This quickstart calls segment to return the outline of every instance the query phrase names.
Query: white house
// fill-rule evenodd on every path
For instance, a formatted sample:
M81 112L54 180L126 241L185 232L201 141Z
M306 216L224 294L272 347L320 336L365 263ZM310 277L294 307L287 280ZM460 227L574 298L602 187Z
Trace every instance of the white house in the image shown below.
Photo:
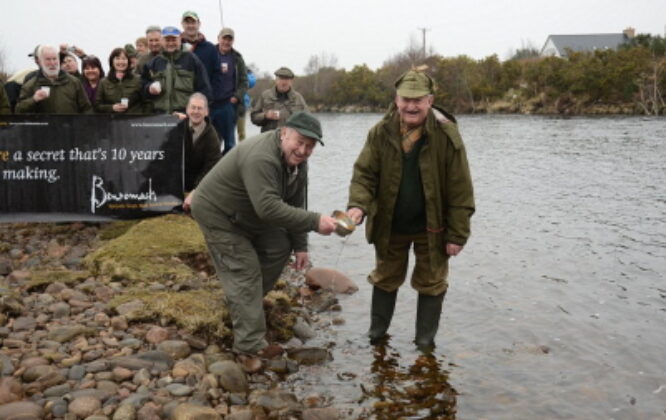
M592 52L596 50L616 49L621 45L628 43L635 35L635 28L627 28L621 33L593 34L567 35L549 35L545 43L540 52L540 56L546 56L567 57L567 49L576 52Z

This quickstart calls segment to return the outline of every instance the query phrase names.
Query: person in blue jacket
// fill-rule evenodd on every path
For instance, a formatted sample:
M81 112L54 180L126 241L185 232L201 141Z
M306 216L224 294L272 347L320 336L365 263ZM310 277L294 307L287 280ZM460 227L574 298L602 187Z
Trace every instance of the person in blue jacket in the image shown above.
M245 139L246 136L245 123L246 112L238 115L237 125L237 129L238 137L239 142ZM256 77L250 68L247 69L248 87L251 89L256 83ZM244 96L244 100L245 110L251 109L251 99L247 91Z

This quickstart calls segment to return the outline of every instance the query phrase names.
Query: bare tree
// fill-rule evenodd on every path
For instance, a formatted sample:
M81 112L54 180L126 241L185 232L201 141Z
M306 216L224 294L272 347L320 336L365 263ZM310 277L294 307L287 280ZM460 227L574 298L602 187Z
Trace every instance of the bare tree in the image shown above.
M639 99L638 103L641 107L646 115L659 115L666 107L663 95L659 87L659 83L666 69L666 58L655 59L652 65L652 70L651 74L644 74L639 83Z
M308 76L300 81L299 86L303 93L307 93L310 98L315 100L319 98L322 91L325 91L330 85L331 74L334 73L338 65L338 57L334 54L323 51L316 55L311 55L304 70L305 75Z
M304 69L304 73L307 75L312 75L318 73L322 69L326 68L330 68L335 69L338 65L338 57L334 54L323 51L316 55L311 55L305 68Z
M521 40L521 47L516 50L510 49L507 55L509 60L517 60L538 57L540 53L540 51L531 40Z

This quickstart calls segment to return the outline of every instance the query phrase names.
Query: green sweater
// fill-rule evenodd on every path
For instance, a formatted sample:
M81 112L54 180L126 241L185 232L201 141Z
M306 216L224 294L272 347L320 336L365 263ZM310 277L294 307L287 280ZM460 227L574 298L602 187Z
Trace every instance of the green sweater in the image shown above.
M281 227L289 232L293 251L307 251L307 232L318 230L320 214L304 210L308 171L307 161L299 165L296 180L290 184L288 169L283 159L280 147L279 129L258 135L242 142L222 158L201 181L193 194L192 207L198 222L223 230L230 229L251 236L260 233L268 228Z
M392 228L393 232L403 234L412 234L424 232L426 229L425 200L420 172L419 161L419 154L425 139L423 136L414 146L410 152L403 152L403 163L401 180L396 201L392 223Z

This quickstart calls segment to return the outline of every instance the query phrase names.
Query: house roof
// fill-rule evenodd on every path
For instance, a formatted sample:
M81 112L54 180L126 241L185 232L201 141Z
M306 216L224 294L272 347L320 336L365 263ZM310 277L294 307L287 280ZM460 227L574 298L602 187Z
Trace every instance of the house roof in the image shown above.
M575 52L592 51L599 49L615 49L620 45L626 43L628 39L624 33L609 33L605 34L592 34L570 35L550 35L541 51L542 55L550 40L558 51L560 55L566 55L566 48L570 49Z

